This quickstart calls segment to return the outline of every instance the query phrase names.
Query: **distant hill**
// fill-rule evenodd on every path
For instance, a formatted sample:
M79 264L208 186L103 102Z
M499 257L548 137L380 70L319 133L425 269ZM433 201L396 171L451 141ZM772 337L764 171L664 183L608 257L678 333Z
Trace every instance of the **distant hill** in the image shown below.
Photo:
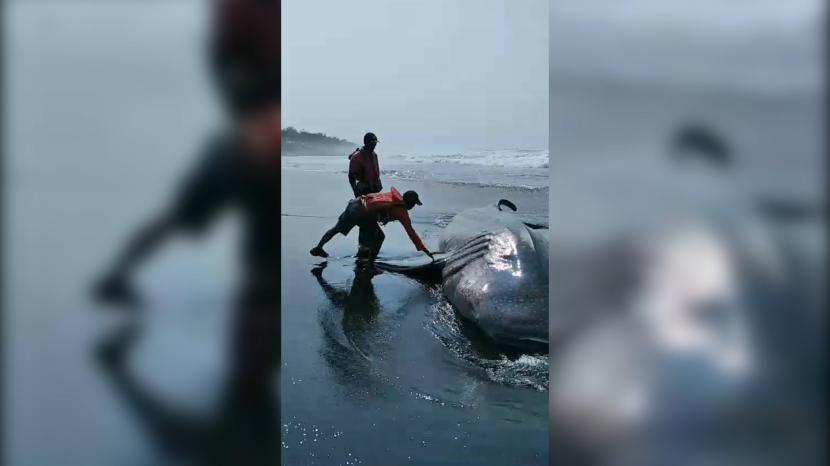
M292 127L288 127L281 130L281 138L282 154L286 156L299 156L306 155L329 156L345 156L359 146L353 142L319 133L311 133L304 131L299 131Z

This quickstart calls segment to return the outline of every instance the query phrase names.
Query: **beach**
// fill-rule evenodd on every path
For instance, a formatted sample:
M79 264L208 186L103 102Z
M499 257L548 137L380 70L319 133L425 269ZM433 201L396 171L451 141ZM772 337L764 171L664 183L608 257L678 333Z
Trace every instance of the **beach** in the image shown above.
M547 356L533 355L506 358L493 349L475 348L438 285L425 284L390 272L367 278L355 273L356 230L347 237L338 235L325 248L331 256L325 262L307 252L333 223L351 197L344 158L284 157L282 179L282 318L283 338L281 379L283 463L287 465L310 464L403 464L548 465ZM547 223L548 188L528 186L493 185L491 175L498 171L517 173L522 169L452 164L442 161L429 165L436 175L407 169L410 159L381 157L384 187L418 191L423 204L410 211L414 227L430 250L437 250L440 231L460 210L494 203L503 198L513 201L523 215ZM381 258L409 257L418 255L399 223L387 223ZM540 178L547 175L545 168L534 167ZM311 273L317 267L320 278Z

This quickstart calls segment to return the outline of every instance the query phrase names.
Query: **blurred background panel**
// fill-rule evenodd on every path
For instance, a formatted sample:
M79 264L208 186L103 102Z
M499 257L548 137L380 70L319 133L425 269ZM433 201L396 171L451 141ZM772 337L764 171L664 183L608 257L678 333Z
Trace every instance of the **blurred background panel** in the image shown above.
M694 3L639 0L612 2L597 0L589 2L556 1L551 5L550 48L551 93L559 99L557 111L551 111L552 130L564 152L583 148L594 160L606 155L616 160L631 152L653 150L667 139L653 136L656 130L668 136L681 123L694 119L716 127L727 138L741 164L742 177L754 190L776 191L813 200L819 197L822 184L822 113L824 4L817 0L802 0L787 3L708 0ZM774 175L784 169L803 182L795 183ZM564 153L557 160L565 162L577 156Z
M550 2L550 37L551 259L551 335L551 380L551 457L556 464L754 464L819 464L824 458L823 438L826 246L824 76L825 3L817 1L574 1Z
M219 102L213 97L204 51L209 22L208 2L197 0L136 1L11 1L4 2L5 140L5 271L4 458L9 465L67 465L156 464L161 458L91 356L96 341L121 316L98 313L89 296L90 287L130 231L169 197L203 142L204 134L222 121ZM139 279L154 292L149 301L151 319L145 342L131 357L137 373L175 405L207 403L223 351L217 343L232 272L232 228L229 224L197 246L172 249L158 258Z

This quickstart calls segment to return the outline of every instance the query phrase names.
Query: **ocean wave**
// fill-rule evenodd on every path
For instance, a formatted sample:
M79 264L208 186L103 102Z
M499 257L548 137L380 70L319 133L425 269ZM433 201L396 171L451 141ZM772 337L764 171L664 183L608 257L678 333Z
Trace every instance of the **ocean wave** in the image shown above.
M482 187L524 191L544 191L548 189L548 150L505 150L500 151L481 151L442 155L398 155L381 157L381 178L411 181L424 181L463 186ZM282 158L282 167L310 172L346 174L349 166L344 159L329 157L296 156Z
M489 150L469 151L447 154L436 154L402 155L398 156L411 163L424 164L424 163L439 164L471 165L478 166L516 168L549 168L549 151L545 149L503 149L501 150Z
M516 184L496 182L483 182L461 181L446 181L445 183L453 185L464 186L486 187L503 189L509 191L548 191L550 187L546 186L520 184Z
M501 181L478 181L454 179L443 179L431 176L422 171L412 170L402 170L392 169L390 170L382 170L381 175L400 180L411 181L432 181L457 186L489 188L497 188L512 191L546 191L550 188L547 185L547 177L537 176L533 178L541 178L540 184L534 184L515 182L509 180ZM521 178L521 176L513 175L517 178Z

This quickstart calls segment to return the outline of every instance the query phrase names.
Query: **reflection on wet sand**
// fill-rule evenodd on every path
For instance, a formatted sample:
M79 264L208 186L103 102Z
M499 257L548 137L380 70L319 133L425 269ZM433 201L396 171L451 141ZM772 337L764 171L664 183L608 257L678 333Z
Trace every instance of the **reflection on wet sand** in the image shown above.
M374 323L381 310L381 305L375 293L372 278L380 273L372 269L359 266L355 267L353 280L349 291L337 288L328 282L323 276L323 271L326 267L326 263L313 267L312 272L327 297L334 306L343 311L343 331L351 344L353 350L359 350L361 342Z
M383 346L389 337L384 335L378 318L384 310L376 294L372 279L381 272L355 264L353 279L349 288L333 285L322 274L328 264L324 263L314 267L311 271L332 306L320 310L320 321L325 345L321 350L321 355L334 375L344 394L349 397L381 396L392 387L382 381L375 365L389 351Z
M231 366L228 379L218 405L214 412L203 416L188 412L164 400L161 394L147 388L145 381L139 380L129 366L128 357L141 337L142 325L141 316L135 315L123 326L101 340L97 346L95 354L100 369L117 394L121 398L163 455L170 459L183 461L188 464L211 465L243 464L248 465L280 465L279 425L278 378L275 373L279 363L280 327L279 299L275 290L246 292L235 310L231 343Z

